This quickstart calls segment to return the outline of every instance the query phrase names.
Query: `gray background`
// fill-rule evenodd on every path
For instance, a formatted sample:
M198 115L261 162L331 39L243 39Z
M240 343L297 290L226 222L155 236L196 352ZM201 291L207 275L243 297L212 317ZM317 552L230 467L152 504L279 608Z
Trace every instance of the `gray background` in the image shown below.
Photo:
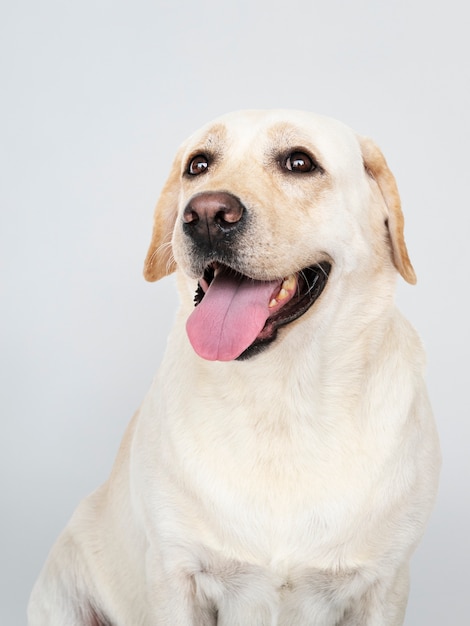
M469 161L469 37L464 1L262 1L55 1L3 1L0 9L1 239L1 408L0 625L22 626L28 594L50 547L80 499L106 479L127 421L140 403L159 364L177 302L173 278L149 285L140 274L150 235L153 208L177 146L190 132L215 116L234 109L287 107L311 110L336 117L378 142L398 180L406 219L407 242L419 281L415 288L400 282L396 299L419 331L427 348L429 388L441 436L444 460L440 494L428 531L415 556L407 626L463 624L469 583L469 371L468 367Z

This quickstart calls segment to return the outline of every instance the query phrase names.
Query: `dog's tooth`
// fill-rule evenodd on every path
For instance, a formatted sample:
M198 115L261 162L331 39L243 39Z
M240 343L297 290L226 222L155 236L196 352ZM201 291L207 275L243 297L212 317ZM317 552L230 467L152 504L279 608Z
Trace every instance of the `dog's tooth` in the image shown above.
M285 289L283 288L282 287L277 296L277 300L279 301L284 300L288 295L288 291Z
M295 288L296 282L295 275L292 274L287 278L283 281L282 288L286 290L287 291L292 290Z
M278 302L277 301L274 297L269 303L269 308L272 308L277 305Z

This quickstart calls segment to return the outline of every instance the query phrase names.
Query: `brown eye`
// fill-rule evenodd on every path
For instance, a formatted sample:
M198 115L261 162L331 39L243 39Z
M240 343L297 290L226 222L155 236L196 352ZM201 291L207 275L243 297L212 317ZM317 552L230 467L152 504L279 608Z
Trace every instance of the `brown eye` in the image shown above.
M284 167L290 171L297 173L305 173L313 171L317 166L313 159L307 154L303 152L299 151L295 151L287 156L284 163Z
M209 160L205 155L201 154L194 157L190 162L187 171L187 173L194 176L199 175L203 173L207 170L209 166Z

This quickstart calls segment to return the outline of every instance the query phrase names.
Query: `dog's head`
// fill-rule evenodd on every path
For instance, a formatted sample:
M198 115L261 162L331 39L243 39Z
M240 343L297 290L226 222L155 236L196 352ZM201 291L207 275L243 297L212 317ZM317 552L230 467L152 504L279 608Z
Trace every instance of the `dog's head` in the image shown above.
M196 306L187 323L188 334L195 351L208 360L229 360L248 357L273 341L279 327L289 324L303 315L316 303L335 275L390 275L398 271L410 284L416 281L404 241L403 220L396 183L381 152L371 140L359 136L340 122L314 114L294 111L246 111L229 114L207 125L190 137L180 148L156 208L153 234L143 273L148 281L155 281L179 268L194 282Z

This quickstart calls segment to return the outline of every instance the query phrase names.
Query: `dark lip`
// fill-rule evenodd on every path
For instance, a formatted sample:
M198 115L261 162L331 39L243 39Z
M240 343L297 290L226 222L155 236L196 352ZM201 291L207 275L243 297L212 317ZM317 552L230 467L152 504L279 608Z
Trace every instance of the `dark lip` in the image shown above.
M333 265L326 260L307 267L297 273L298 288L295 296L273 316L268 318L264 327L258 337L236 360L242 361L258 354L271 344L277 337L278 329L296 320L306 313L318 299L326 286ZM214 264L210 264L204 272L204 279L209 285L214 275ZM196 307L204 296L204 291L199 283L194 298Z

